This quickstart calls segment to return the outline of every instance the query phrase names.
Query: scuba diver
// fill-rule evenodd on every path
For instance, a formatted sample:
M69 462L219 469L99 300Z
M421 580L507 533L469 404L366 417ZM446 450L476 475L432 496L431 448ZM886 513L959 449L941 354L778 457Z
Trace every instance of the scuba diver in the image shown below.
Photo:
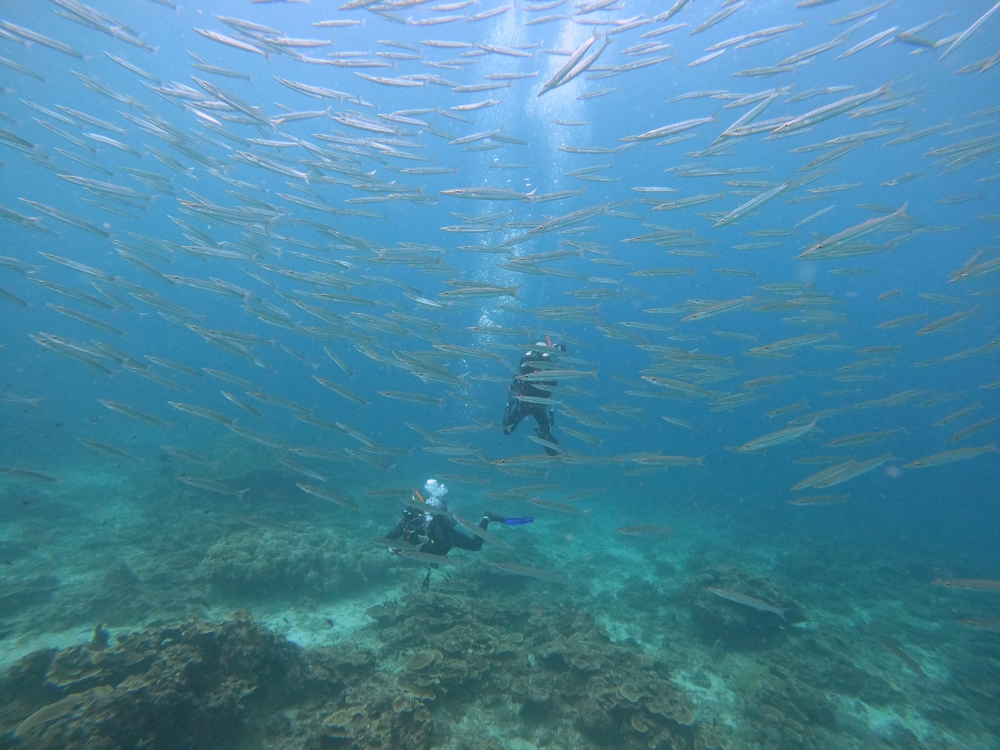
M544 388L557 386L557 381L525 381L520 377L548 369L545 365L557 362L557 358L552 355L553 350L565 352L567 348L562 344L553 345L547 335L545 342L536 342L531 349L527 351L521 360L518 374L508 387L509 397L503 417L503 430L506 435L512 434L521 420L530 415L537 421L536 434L541 440L557 445L558 441L551 433L551 429L554 424L554 412L551 406L530 399L551 399L551 391ZM557 456L560 451L543 445L548 456ZM533 363L546 363L542 366L537 366Z
M407 547L424 555L445 556L454 547L470 551L480 551L485 540L479 536L469 536L456 530L457 523L462 520L470 529L473 525L451 514L443 498L448 492L447 487L433 478L426 481L424 488L426 499L416 492L414 501L404 511L401 519L395 528L385 535L386 540L402 539ZM508 518L486 511L477 527L485 533L490 521L510 526L529 524L533 522L531 517ZM439 567L437 563L430 563L422 588L425 592L428 588L431 569ZM421 504L428 508L422 511ZM400 550L389 547L396 553Z

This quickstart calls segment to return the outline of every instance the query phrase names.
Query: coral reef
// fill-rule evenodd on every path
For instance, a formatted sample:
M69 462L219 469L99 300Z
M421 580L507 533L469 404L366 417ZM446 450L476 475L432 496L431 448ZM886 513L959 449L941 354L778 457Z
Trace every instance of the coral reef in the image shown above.
M388 653L398 653L404 664L395 681L402 694L396 702L400 708L413 708L419 702L466 702L472 697L487 705L502 699L516 705L523 725L558 729L560 742L573 747L660 748L705 748L723 746L708 722L699 722L683 690L669 680L669 667L632 647L613 643L590 616L579 611L543 602L500 602L432 592L373 607L367 612L383 626L380 636Z
M587 614L546 602L502 602L432 592L378 605L369 610L382 644L377 654L349 643L308 650L300 649L241 615L220 623L194 619L112 637L98 625L90 643L63 650L40 650L19 661L0 681L0 747L66 748L243 748L270 747L425 750L449 744L452 728L435 716L505 709L514 717L520 733L546 738L549 746L581 748L671 748L696 750L725 746L710 722L698 719L683 690L670 680L668 666L633 648L613 643Z
M258 527L222 536L207 552L201 566L201 572L220 592L241 595L264 595L303 593L315 596L328 596L364 590L368 586L387 577L390 565L384 558L370 554L360 554L346 538L334 532L314 530L298 531Z
M98 625L91 643L60 651L48 650L33 653L12 667L0 683L0 726L8 732L0 746L20 740L35 748L93 749L132 747L162 748L228 746L241 727L243 717L252 706L266 703L288 685L293 672L304 667L295 647L243 617L221 623L198 620L122 635L112 645L107 632Z
M755 685L741 693L745 724L748 734L762 747L823 748L836 730L836 721L833 709L825 693L810 687L789 670L773 665L765 671Z
M692 576L696 583L692 583L682 589L682 595L691 602L693 621L700 637L709 643L720 643L726 647L750 650L772 647L789 636L788 624L803 620L800 606L790 599L772 582L742 570L720 565L700 575ZM775 607L787 610L785 621L778 615L729 601L710 592L708 587L721 589L755 598Z

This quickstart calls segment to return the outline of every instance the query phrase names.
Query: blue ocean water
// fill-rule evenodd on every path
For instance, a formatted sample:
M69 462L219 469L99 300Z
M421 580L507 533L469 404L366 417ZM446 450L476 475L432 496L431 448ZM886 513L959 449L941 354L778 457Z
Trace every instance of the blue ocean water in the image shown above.
M8 3L0 19L0 309L2 313L0 650L4 669L3 746L109 746L123 711L158 721L156 702L130 704L122 667L63 678L48 647L77 660L96 624L119 649L187 621L204 639L242 624L240 647L309 671L326 703L312 704L291 681L260 704L230 708L234 731L223 740L193 720L118 736L119 746L216 747L225 742L312 747L997 747L1000 686L997 470L997 294L1000 149L996 5L850 2L476 3L107 2ZM460 569L429 570L371 543L398 524L405 498L432 476L447 485L450 509L477 523L483 512L536 518L530 526L488 526L506 545L450 552ZM531 350L563 373L548 393L556 455L547 457L531 415L509 436L501 429L509 385ZM478 626L503 649L450 648ZM364 730L333 713L364 703ZM157 645L144 658L195 662ZM269 673L249 667L239 678L256 689ZM283 728L271 721L275 705L299 717Z

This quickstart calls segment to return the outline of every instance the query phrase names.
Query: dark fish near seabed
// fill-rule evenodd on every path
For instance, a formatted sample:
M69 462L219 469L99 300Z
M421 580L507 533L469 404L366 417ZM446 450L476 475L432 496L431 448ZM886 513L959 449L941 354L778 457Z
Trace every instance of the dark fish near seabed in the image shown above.
M187 485L219 494L234 496L243 501L249 489L237 490L228 485L208 478L185 475L177 475L177 479L183 482Z
M635 526L624 527L616 529L616 532L629 536L638 537L665 537L673 534L675 530L675 526L665 526L649 525L647 526L639 525Z
M421 552L417 548L399 540L392 540L381 538L375 538L373 544L388 549L392 552L405 558L422 564L431 565L449 566L461 569L465 562L463 558L453 558L443 555L437 555Z
M978 579L945 579L935 578L932 582L933 585L946 588L973 591L982 591L1000 593L1000 580Z
M552 583L563 584L566 582L565 578L562 574L508 562L491 562L489 564L505 572L513 574L537 579Z
M832 495L817 495L797 498L790 500L788 504L800 506L813 506L818 505L841 504L850 505L849 499L850 495L842 495L838 496Z
M724 589L709 587L708 591L728 601L748 607L764 613L771 613L780 617L783 621L787 622L786 615L790 608L779 608L760 599L737 592L728 591Z
M361 506L350 499L342 495L331 490L301 483L295 485L305 492L309 494L345 508L355 511L361 510Z
M59 481L56 478L43 473L18 467L10 466L4 466L0 465L0 474L16 478L34 481L51 482Z

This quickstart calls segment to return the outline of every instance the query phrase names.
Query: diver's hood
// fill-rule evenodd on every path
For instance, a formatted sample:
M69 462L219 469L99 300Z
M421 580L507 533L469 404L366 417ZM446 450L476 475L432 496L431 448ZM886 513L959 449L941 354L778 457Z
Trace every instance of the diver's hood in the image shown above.
M538 341L533 344L533 348L528 350L524 356L529 359L547 361L557 361L553 353L556 352L566 352L566 347L562 344L550 344L544 341Z

